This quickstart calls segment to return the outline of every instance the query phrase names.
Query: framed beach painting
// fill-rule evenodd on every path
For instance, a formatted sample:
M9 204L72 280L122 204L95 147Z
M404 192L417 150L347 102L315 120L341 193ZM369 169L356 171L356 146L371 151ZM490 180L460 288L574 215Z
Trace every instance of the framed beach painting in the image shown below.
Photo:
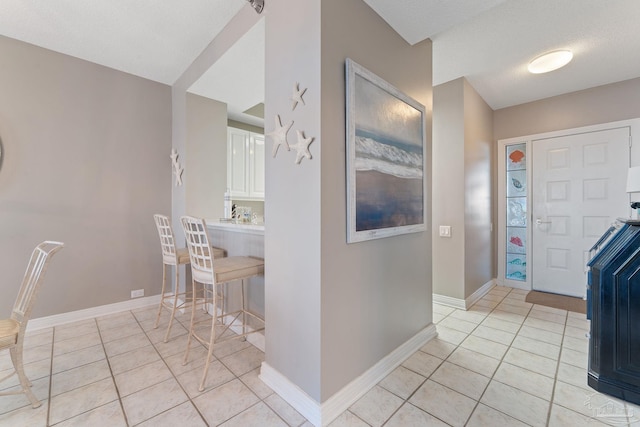
M350 59L346 59L346 90L347 198L347 242L351 243L426 230L425 213L425 175L426 162L425 107L390 84Z

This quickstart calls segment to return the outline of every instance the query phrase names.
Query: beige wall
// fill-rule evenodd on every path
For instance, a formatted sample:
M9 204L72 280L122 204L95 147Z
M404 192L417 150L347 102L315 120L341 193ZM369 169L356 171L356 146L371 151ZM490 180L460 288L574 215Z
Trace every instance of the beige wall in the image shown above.
M433 218L432 222L433 254L433 293L457 299L464 299L465 251L465 175L464 160L465 156L464 137L464 88L463 79L459 79L434 87L433 104ZM439 225L447 225L452 227L451 238L439 237Z
M496 276L494 256L495 239L492 230L493 210L492 212L493 171L495 162L493 136L493 111L468 82L464 78L464 162L465 184L464 188L465 202L464 216L465 238L464 257L465 261L464 294L466 299L491 280Z
M228 120L227 124L228 124L229 127L233 127L237 128L260 134L264 134L264 128L257 126L256 126L233 120Z
M492 111L464 77L434 87L434 156L433 160L434 176L433 236L434 242L433 269L434 293L442 296L464 300L495 277L494 266L494 237L491 229L492 217L492 180L493 148ZM451 237L439 237L439 225L449 225L453 228Z
M265 131L267 135L274 127L274 117L279 114L283 124L294 120L295 124L288 134L288 142L296 143L296 129L304 130L306 136L316 138L309 148L313 159L303 159L299 166L294 163L294 154L281 147L275 159L271 154L273 140L268 136L266 141L265 178L265 265L266 363L318 402L321 402L321 384L324 374L321 370L321 291L322 275L320 250L323 232L321 221L321 167L323 160L321 148L325 141L321 131L320 97L321 93L320 46L321 0L291 2L287 0L270 0L265 23L266 56L265 71ZM304 96L305 104L292 111L289 97L295 82L307 89Z
M267 157L267 183L265 244L266 274L266 362L318 402L324 402L418 332L431 323L431 244L429 232L418 233L346 245L345 105L345 58L350 57L426 105L431 112L431 43L427 42L411 47L361 0L291 2L283 0L271 0L266 23L266 123L278 113L284 123L294 119L294 128L289 134L289 142L295 142L298 129L315 138L310 148L313 158L296 165L292 154L282 151L275 158ZM306 88L305 105L292 112L289 95L295 82ZM426 134L431 135L430 114L426 124ZM428 217L431 204L429 190L427 199ZM426 156L432 156L429 140Z
M322 122L321 155L321 269L322 382L321 401L326 400L432 322L431 242L430 223L426 231L346 245L346 230L345 115L345 59L350 58L426 106L425 130L427 166L431 158L432 62L432 48L430 40L410 46L361 0L326 0L322 3L321 41L322 45L321 116ZM431 217L431 168L427 167L426 221Z
M34 312L35 318L128 300L132 289L145 289L145 295L159 294L161 278L161 260L159 243L152 216L155 212L170 212L171 163L170 159L171 109L170 87L7 38L0 37L0 136L4 155L0 174L0 269L3 273L0 289L0 312L8 313L13 302L30 253L34 246L46 238L64 241L67 246L55 257Z
M496 140L597 124L636 118L640 117L640 78L638 78L545 99L512 107L502 109L494 111L494 139Z
M226 189L227 173L227 105L223 103L196 95L187 93L186 107L187 131L187 153L196 153L198 154L186 157L184 177L186 192L186 210L187 214L217 221L224 216L224 194Z

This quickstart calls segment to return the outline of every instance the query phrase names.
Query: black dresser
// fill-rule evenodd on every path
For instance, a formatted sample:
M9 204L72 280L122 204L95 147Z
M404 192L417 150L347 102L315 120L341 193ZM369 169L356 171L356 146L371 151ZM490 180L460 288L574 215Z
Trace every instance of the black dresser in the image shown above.
M598 391L640 405L640 220L619 220L619 227L611 227L591 250L595 253L589 263L587 294L587 316L591 321L589 347L588 385Z

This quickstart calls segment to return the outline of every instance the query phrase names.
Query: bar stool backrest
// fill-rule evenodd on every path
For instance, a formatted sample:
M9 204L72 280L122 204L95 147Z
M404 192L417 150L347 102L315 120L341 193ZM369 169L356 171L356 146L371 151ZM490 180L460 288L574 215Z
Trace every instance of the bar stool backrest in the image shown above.
M215 282L211 249L208 238L206 224L204 219L187 216L182 216L181 221L183 228L189 251L193 280L205 284L214 284Z
M160 239L164 264L177 265L177 250L173 231L169 217L159 214L155 214L154 218Z
M44 241L36 247L33 251L28 265L11 314L11 318L21 324L20 331L23 333L26 328L26 324L31 314L37 293L38 293L44 273L52 256L64 246L62 242L48 241Z

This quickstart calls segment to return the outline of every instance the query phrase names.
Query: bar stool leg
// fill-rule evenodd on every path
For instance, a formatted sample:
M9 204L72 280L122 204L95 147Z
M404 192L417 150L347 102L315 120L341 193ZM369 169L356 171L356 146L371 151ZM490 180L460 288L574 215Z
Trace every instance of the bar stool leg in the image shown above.
M213 306L213 310L214 314L212 316L211 330L208 348L208 352L204 370L202 378L200 382L199 389L200 392L204 391L204 384L205 384L213 352L214 345L216 333L217 306L217 296L216 285L213 285L212 294Z
M196 303L197 299L196 284L195 280L192 280L192 303L191 318L188 339L187 346L184 357L183 361L183 365L186 365L188 361L189 352L193 334L194 334L195 317L196 311Z
M163 276L162 283L161 298L155 323L154 328L158 327L162 309L164 304L165 295L166 289L166 264L163 263Z
M245 281L243 278L241 281L241 287L242 309L242 316L243 328L242 332L244 336L244 340L246 340L246 333L247 323L246 325L247 319L246 314L245 293L244 287L245 285Z
M10 348L10 355L13 363L21 385L26 395L31 403L33 408L41 407L41 402L36 398L31 388L32 384L28 379L24 371L23 362L22 346L20 343L18 346Z
M165 344L168 340L174 319L176 310L178 305L179 283L179 263L174 266L175 270L175 283L173 303L169 324L164 338Z

